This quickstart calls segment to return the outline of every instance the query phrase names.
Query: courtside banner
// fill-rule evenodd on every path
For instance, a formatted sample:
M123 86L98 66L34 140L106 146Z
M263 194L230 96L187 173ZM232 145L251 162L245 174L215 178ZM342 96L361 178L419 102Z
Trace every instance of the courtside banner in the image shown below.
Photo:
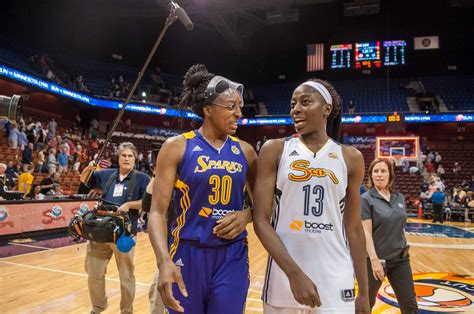
M439 37L437 36L428 36L424 37L414 37L414 49L416 50L435 49L439 49Z
M72 202L67 201L27 203L15 204L0 204L0 236L5 235L44 230L68 227L69 221L78 213L83 213L94 208L96 201L92 200L86 200L82 201Z

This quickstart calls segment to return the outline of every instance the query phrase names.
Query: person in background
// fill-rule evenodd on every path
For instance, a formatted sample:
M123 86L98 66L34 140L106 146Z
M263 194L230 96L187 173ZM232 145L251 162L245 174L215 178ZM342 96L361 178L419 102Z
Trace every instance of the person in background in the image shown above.
M25 166L25 171L19 176L18 181L18 190L19 192L23 192L25 195L29 193L31 189L32 184L34 180L34 176L32 174L34 169L33 165L29 164Z
M8 138L8 144L9 148L16 149L18 148L18 142L20 134L20 132L17 127L17 123L13 122L10 127Z
M25 147L28 143L27 136L25 132L25 128L21 126L18 139L18 145L20 146L20 150L23 151Z
M395 172L393 163L386 159L376 159L369 165L369 190L362 195L362 216L366 242L366 249L368 257L369 296L371 309L374 305L377 293L386 275L394 291L402 314L409 314L418 313L418 309L409 257L409 246L405 237L404 230L407 218L405 198L401 193L394 191Z
M134 145L129 142L124 142L118 147L119 169L95 170L94 166L85 168L81 176L81 181L88 184L88 189L100 188L103 192L102 197L105 201L121 204L117 211L123 213L128 213L131 221L131 232L136 238L139 213L142 205L142 197L149 182L149 177L145 174L134 169L138 153ZM133 247L128 253L120 252L114 243L102 243L89 241L87 247L85 266L88 277L88 287L92 309L92 313L101 313L108 307L105 285L105 275L109 261L114 255L119 272L121 295L120 309L121 313L133 313L133 302L135 295L135 282L133 257L135 249ZM89 181L84 181L92 171Z
M59 197L64 195L64 193L62 189L61 188L60 184L56 183L53 183L53 186L51 190L47 193L46 192L46 196L51 197Z
M22 157L22 162L24 166L24 169L26 169L26 165L32 165L33 163L33 159L32 161L33 155L33 150L34 146L33 143L29 143L27 147L23 150Z
M438 221L443 224L443 205L445 200L445 196L443 192L442 192L440 188L437 188L435 192L431 195L431 199L433 204L433 223L435 223Z
M47 157L48 173L51 175L56 172L57 172L58 163L56 159L56 149L52 148L49 150L48 159Z
M42 180L40 183L41 189L41 193L46 195L47 194L51 191L55 183L59 183L60 176L59 173L55 172Z
M40 186L35 184L35 185L32 186L31 191L25 197L26 199L39 200L43 200L45 197L45 195L41 193L41 188Z

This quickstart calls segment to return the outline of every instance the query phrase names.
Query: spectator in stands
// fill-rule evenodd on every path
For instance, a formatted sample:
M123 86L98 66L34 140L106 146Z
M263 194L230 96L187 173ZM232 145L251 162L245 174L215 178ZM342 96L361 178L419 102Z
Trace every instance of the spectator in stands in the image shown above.
M402 171L403 173L407 173L409 170L410 166L409 161L405 159L405 160L402 161Z
M44 129L41 123L38 123L37 126L37 137L35 143L35 148L38 149L44 145L47 145L48 139L47 131Z
M0 120L0 123L4 123L3 128L4 128L7 139L9 138L9 134L11 129L11 122L8 120Z
M427 159L432 162L434 162L435 158L435 156L433 152L431 151L430 150L427 156Z
M428 159L425 165L426 171L430 174L434 172L434 166L430 159Z
M125 122L125 130L126 132L130 132L131 130L131 120L129 117Z
M61 175L67 173L68 167L68 157L66 153L65 152L65 146L62 146L59 151L56 158L57 158L58 168L58 173Z
M7 162L7 166L6 173L14 179L18 179L19 174L16 169L17 169L16 166L13 161L12 162L11 160Z
M17 127L17 123L13 122L10 127L8 138L8 146L13 149L17 149L18 147L18 142L20 134L20 132Z
M444 183L439 176L436 176L435 181L435 185L436 189L440 189L440 191L444 193L445 191L445 185Z
M49 151L48 157L47 160L48 173L51 175L56 172L57 172L58 163L56 159L56 150L55 148L51 148Z
M82 155L82 146L80 145L78 145L75 150L72 157L72 170L75 171L79 171L81 163Z
M24 127L21 127L20 130L18 140L18 144L20 148L21 151L23 151L25 147L28 143L26 132Z
M460 189L458 190L457 190L453 198L453 202L456 204L460 205L462 204L462 200L461 196L462 190Z
M420 174L420 171L418 167L414 165L410 167L409 170L410 175L415 175Z
M118 98L119 96L120 98L120 87L118 83L116 82L115 78L111 78L111 80L109 84L109 97L113 98L114 97Z
M355 113L355 105L352 99L350 100L349 101L348 108L348 112L350 115L354 115Z
M34 146L33 143L29 143L25 148L23 151L22 156L22 162L24 166L33 164L33 150ZM26 169L25 167L24 169Z
M48 130L49 130L48 134L48 138L51 139L51 138L56 136L57 127L57 123L53 117L49 122L48 125Z
M425 163L427 158L426 154L423 153L425 152L421 152L420 156L420 160L421 160L423 164Z
M445 170L442 165L443 164L439 164L438 166L437 173L439 177L441 177L445 175Z
M41 189L41 193L46 194L44 195L48 194L49 191L52 190L54 182L55 183L59 183L60 176L59 173L55 172L42 180L40 183Z
M443 205L445 198L445 196L443 192L438 188L437 189L433 194L432 193L431 199L433 203L433 223L435 223L438 221L443 224L443 213L442 215L443 209Z
M83 92L89 93L90 91L84 82L82 75L78 75L75 80L74 83L73 87L77 90Z
M18 190L19 192L23 192L25 195L29 193L31 189L31 186L34 180L34 176L32 174L34 169L32 164L26 166L26 171L21 174L18 179Z
M436 166L439 165L442 159L441 155L437 152L435 152L435 157L434 161Z
M38 185L34 184L30 192L25 196L26 199L39 200L43 200L45 197L45 195L41 193L41 189L40 185Z
M35 161L36 167L36 171L37 173L41 173L43 172L43 168L46 160L46 156L45 154L47 151L47 147L46 145L42 147L41 148L37 154L36 163Z
M64 193L59 183L53 183L52 188L51 190L46 193L46 196L51 197L59 197L64 195Z
M452 170L454 174L456 174L461 171L461 167L459 163L458 162L454 162L454 165Z
M427 202L428 200L429 202L430 197L430 193L427 191L422 192L424 191L422 191L419 196L420 200L423 204Z
M9 190L12 185L14 186L15 185L14 181L12 177L6 173L7 167L7 165L3 163L0 163L0 200L4 198L4 194Z

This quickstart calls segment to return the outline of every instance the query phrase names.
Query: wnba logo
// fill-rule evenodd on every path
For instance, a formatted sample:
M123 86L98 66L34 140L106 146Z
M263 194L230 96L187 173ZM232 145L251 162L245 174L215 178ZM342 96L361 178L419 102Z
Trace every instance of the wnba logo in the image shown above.
M421 274L414 274L414 284L418 306L424 313L457 312L470 312L474 310L474 278L450 273L425 273ZM395 293L391 286L387 285L378 293L378 298L385 303L399 308Z
M8 217L8 210L4 207L0 207L0 222L1 222L5 221Z
M55 218L59 218L62 214L62 210L61 207L56 205L55 207L54 205L51 211L51 216Z

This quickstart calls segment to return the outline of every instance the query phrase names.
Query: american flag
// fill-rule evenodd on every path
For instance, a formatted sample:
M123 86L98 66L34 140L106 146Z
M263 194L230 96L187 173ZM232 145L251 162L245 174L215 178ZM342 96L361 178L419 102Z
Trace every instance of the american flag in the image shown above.
M324 70L324 44L320 43L322 44L311 44L307 45L307 72L321 71Z

